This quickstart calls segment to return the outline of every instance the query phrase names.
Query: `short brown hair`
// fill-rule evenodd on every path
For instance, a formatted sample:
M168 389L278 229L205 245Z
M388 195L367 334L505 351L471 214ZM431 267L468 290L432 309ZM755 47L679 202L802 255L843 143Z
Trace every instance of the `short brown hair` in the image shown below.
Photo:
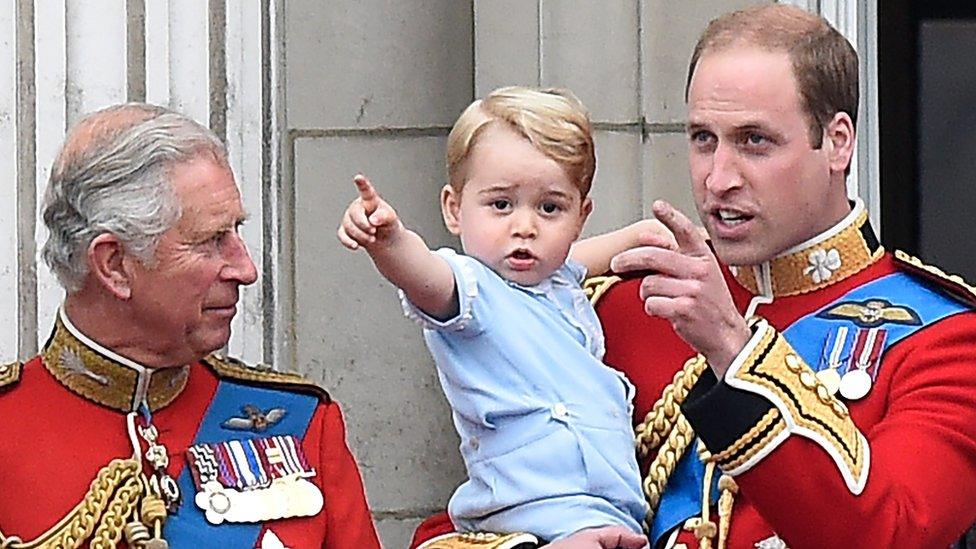
M689 67L686 88L686 100L696 66L703 55L729 49L738 46L753 46L770 51L788 53L802 106L809 120L810 142L814 148L821 148L824 129L837 112L846 112L856 125L859 98L857 54L849 41L821 17L792 6L773 4L756 6L724 15L712 20L697 42Z
M450 132L447 145L447 168L449 181L454 190L462 191L465 181L464 164L483 129L494 123L506 124L531 142L535 148L561 165L584 197L589 193L595 169L595 155L591 124L587 110L575 95L568 90L551 88L504 87L493 91L482 99L474 102L463 111Z

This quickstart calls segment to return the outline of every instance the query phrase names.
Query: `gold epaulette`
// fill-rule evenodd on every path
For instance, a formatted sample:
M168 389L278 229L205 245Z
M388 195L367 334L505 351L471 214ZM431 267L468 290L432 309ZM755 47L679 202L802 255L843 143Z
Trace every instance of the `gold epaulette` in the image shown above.
M432 539L419 546L418 549L523 549L535 548L539 546L538 540L535 536L525 533L516 533L503 535L490 533L451 533Z
M969 284L960 276L955 274L949 274L938 268L924 263L920 259L897 249L894 253L895 263L907 271L920 276L937 284L955 297L972 306L976 306L976 287Z
M620 276L612 275L610 276L598 276L585 279L583 283L583 289L592 306L595 306L599 300L612 285L622 280Z
M0 388L12 385L18 382L22 371L23 363L18 361L13 362L0 365Z
M330 402L331 398L328 392L312 381L299 374L275 371L271 367L266 365L250 366L235 358L212 354L201 361L208 366L222 379L228 379L252 385L267 385L315 395L325 402Z

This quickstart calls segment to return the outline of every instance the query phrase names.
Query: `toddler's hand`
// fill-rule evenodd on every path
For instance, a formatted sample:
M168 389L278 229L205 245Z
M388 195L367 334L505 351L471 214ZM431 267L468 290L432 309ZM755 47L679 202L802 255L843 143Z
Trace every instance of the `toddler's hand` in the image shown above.
M347 208L337 232L338 238L343 245L353 251L360 247L369 248L375 245L387 242L402 229L402 225L394 209L380 197L366 177L362 175L358 175L353 179L360 195Z
M559 549L646 549L649 545L646 537L621 526L604 527L585 529L577 532L567 537L546 546L546 548Z
M667 226L656 219L652 218L638 221L629 226L628 229L633 236L634 247L643 246L656 246L668 249L676 249L677 245L674 236Z

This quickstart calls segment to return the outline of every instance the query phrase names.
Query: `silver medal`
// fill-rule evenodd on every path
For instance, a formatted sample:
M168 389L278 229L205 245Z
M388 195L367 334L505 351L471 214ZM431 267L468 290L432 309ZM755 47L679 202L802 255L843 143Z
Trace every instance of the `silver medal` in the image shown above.
M857 370L849 371L841 378L840 389L840 393L845 399L852 400L857 400L862 398L868 394L872 387L872 380L870 374L866 371L858 368Z

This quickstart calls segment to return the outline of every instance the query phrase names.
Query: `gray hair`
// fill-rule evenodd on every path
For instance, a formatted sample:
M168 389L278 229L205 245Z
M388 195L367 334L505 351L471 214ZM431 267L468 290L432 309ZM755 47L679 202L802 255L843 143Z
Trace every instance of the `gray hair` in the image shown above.
M191 161L204 154L210 154L216 162L224 166L228 165L226 149L213 132L189 118L162 107L137 102L110 107L88 115L72 129L52 167L41 216L50 233L41 255L68 293L80 290L89 271L86 251L92 240L102 233L112 233L121 240L125 249L144 264L151 265L161 235L173 227L181 215L181 208L169 182L169 171L175 165Z

